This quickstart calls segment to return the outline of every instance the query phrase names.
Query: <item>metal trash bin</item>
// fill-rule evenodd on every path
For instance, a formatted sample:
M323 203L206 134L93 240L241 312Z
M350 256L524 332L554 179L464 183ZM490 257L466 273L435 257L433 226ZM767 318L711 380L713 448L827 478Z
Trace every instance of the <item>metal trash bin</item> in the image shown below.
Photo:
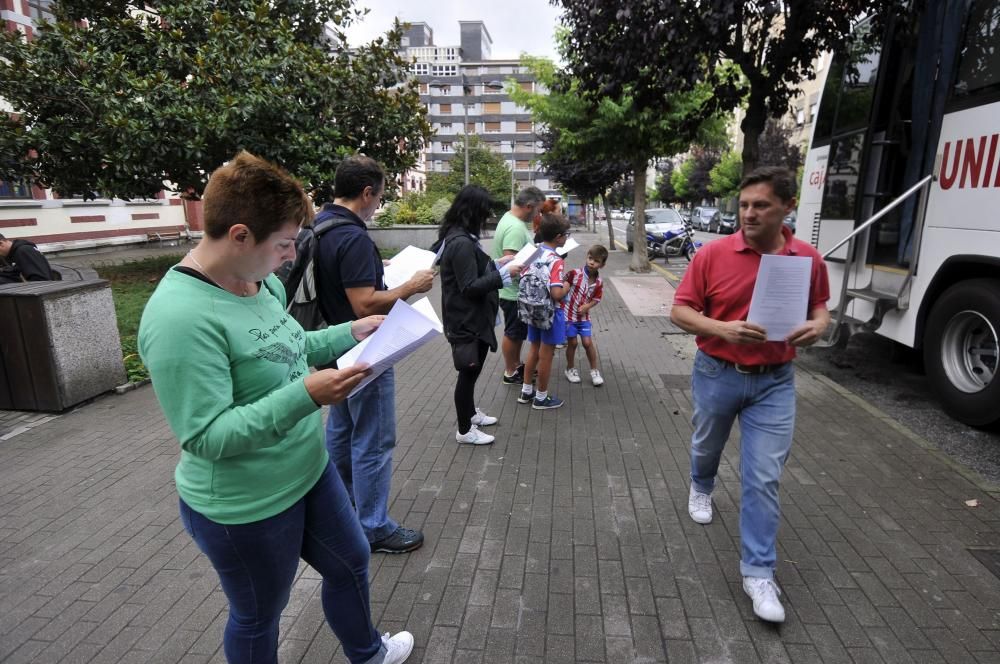
M0 409L39 411L62 411L124 383L126 378L110 285L106 280L93 279L81 281L30 282L0 286Z

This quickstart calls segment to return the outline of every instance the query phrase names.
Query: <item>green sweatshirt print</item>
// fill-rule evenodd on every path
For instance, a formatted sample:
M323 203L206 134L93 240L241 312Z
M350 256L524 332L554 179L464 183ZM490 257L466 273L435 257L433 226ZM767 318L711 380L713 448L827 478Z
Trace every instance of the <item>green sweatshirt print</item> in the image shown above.
M215 522L226 524L248 523L271 517L290 507L310 490L329 463L320 409L307 392L303 383L310 367L331 362L356 344L348 323L308 333L285 311L283 285L271 274L256 297L241 297L171 268L156 289L142 314L138 337L139 353L151 375L153 388L182 452L174 474L178 493L190 507Z

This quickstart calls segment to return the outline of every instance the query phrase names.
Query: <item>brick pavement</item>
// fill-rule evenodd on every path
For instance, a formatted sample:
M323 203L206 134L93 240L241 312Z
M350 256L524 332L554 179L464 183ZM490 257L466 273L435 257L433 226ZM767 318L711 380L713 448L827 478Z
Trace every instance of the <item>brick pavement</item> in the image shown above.
M778 578L785 592L788 621L778 629L755 620L738 573L738 448L732 443L725 453L716 498L717 519L705 528L686 516L692 341L661 316L634 317L617 290L627 273L627 255L615 251L605 272L611 285L594 319L607 385L569 385L562 377L563 359L554 365L553 391L567 402L559 411L539 412L515 403L516 389L500 384L498 357L492 354L480 386L479 405L501 418L494 446L475 448L454 444L450 357L443 341L434 342L401 364L398 373L399 436L391 512L408 526L424 528L428 543L413 555L371 558L373 611L382 630L410 629L418 642L411 662L553 663L568 662L993 662L1000 660L1000 583L976 557L995 568L1000 541L997 495L926 447L912 434L823 377L798 372L799 411L795 443L783 482ZM212 570L179 526L172 476L177 449L149 387L99 400L54 419L0 412L6 438L0 441L0 662L223 662L220 645L226 607ZM316 574L303 565L282 623L281 662L342 662L335 640L323 622ZM642 288L668 287L656 274L646 277Z

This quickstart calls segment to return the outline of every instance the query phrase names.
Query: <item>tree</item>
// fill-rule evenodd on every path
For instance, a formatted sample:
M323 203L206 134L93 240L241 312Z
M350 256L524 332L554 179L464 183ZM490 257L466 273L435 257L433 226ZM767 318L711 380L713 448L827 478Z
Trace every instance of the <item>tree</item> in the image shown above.
M742 162L739 154L731 150L726 152L709 172L709 180L708 191L718 197L723 198L731 198L738 195L740 182L742 177Z
M631 177L627 177L621 179L612 186L607 197L610 205L619 208L633 208L635 204L635 189L634 182Z
M555 0L564 7L563 22L568 28L567 68L581 81L582 90L614 97L628 90L638 110L656 109L667 95L688 92L708 83L715 93L703 101L705 112L730 110L745 101L747 111L741 126L744 136L742 158L744 173L756 167L759 161L758 142L767 118L784 115L798 82L813 75L813 63L822 52L836 49L847 42L854 20L864 14L885 15L893 11L903 11L906 1L844 0L837 2L818 0L731 2L724 0L679 0L671 3L654 0ZM734 64L735 70L718 66L725 62Z
M711 90L705 86L700 86L687 93L664 98L657 108L640 109L636 104L631 89L625 86L617 96L599 95L586 92L575 78L565 71L557 70L553 63L543 59L523 58L543 86L550 91L548 95L523 91L514 86L508 86L510 94L518 104L531 110L536 122L559 129L559 148L570 155L584 155L591 160L625 160L633 174L635 197L635 223L633 232L640 238L645 236L646 168L650 160L656 157L682 152L692 141L711 142L724 133L721 118L717 115L703 112ZM635 249L630 269L645 273L650 269L644 241L633 242Z
M299 177L321 202L328 194L334 171L344 155L361 151L383 163L391 180L414 164L431 130L417 92L397 51L402 33L398 22L387 36L357 49L336 48L324 38L324 25L332 27L338 43L346 43L342 30L361 15L348 0L227 0L163 0L151 5L136 1L61 0L52 6L57 21L40 25L31 43L14 31L0 35L0 94L19 115L0 119L0 153L10 158L3 163L0 179L28 178L65 196L151 197L166 186L193 196L201 194L210 172L242 148L280 164Z
M782 166L787 168L795 174L803 162L803 156L800 148L791 142L791 131L782 124L780 120L770 118L767 123L759 141L759 152L760 164L765 165Z
M671 179L674 169L674 163L668 160L661 163L657 168L658 174L656 182L656 196L659 201L665 204L669 204L679 200L673 186Z
M511 174L510 165L499 153L495 152L477 136L471 135L468 137L469 151L469 183L481 186L486 189L496 201L509 201L511 194ZM464 163L465 147L463 142L455 142L458 146L450 162L450 170L446 172L431 172L427 178L427 194L434 199L444 197L452 200L464 186Z
M546 173L560 184L570 193L574 194L584 201L590 201L598 197L602 200L607 222L609 252L615 249L614 229L610 222L610 202L606 194L609 188L629 170L629 164L621 160L602 160L590 158L586 155L575 156L562 149L557 128L547 127L539 136L545 151L542 157L542 163Z

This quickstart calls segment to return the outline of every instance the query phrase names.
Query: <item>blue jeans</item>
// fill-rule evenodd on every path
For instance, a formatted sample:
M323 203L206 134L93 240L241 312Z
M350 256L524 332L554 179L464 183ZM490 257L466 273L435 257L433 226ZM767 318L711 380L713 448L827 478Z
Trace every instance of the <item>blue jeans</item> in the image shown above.
M260 521L236 525L224 525L210 520L180 500L180 516L185 529L215 568L230 605L229 616L224 633L224 651L228 662L242 664L277 664L279 619L288 600L300 557L323 576L321 599L326 620L342 644L345 655L352 663L379 664L386 654L380 637L371 621L368 577L369 549L341 481L330 464L305 496L283 512Z
M326 433L326 443L331 459L348 491L353 497L362 528L369 542L376 542L391 535L399 526L388 516L388 499L391 485L392 455L396 443L395 430L395 403L394 370L390 367L353 397L330 407Z
M734 421L738 416L741 430L741 509L740 513L741 571L743 576L772 578L776 564L776 539L780 518L778 491L781 474L792 444L796 405L795 400L794 369L791 362L769 373L754 375L744 374L698 350L692 376L692 387L694 406L691 463L691 480L695 490L704 493L712 493L722 453Z

